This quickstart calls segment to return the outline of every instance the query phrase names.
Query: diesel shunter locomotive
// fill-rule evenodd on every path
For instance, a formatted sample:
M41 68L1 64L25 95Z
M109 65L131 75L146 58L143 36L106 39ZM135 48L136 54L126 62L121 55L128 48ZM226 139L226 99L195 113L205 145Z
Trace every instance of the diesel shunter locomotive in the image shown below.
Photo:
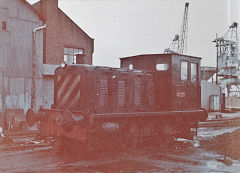
M51 109L39 109L36 113L31 109L27 110L26 118L28 125L32 126L38 121L42 135L54 136L57 143L63 143L67 141L75 147L83 148L87 149L94 148L98 145L116 144L130 147L135 146L144 141L159 140L163 140L167 137L173 137L192 138L197 131L198 122L206 120L208 115L206 111L201 108L201 93L199 74L200 62L201 58L175 54L150 54L121 58L121 68L115 68L95 66L81 64L58 67L55 72L54 91L54 103Z

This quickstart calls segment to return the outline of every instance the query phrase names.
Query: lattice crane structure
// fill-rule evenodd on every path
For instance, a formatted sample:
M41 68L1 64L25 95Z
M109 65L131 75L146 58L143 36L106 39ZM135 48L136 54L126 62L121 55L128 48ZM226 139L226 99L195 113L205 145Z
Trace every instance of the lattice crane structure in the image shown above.
M240 83L240 72L239 65L240 67L239 54L239 48L238 23L234 22L229 28L228 30L223 37L216 37L216 38L213 42L217 43L216 44L217 52L217 67L216 80L216 84L219 84L223 89L227 88L227 95L225 96L235 96L240 97L240 91L239 93Z
M188 10L189 4L190 3L186 2L184 11L183 20L181 28L180 34L176 34L175 37L169 47L170 48L165 49L164 52L164 53L171 54L173 53L178 54L182 54L187 52L187 38L188 22Z

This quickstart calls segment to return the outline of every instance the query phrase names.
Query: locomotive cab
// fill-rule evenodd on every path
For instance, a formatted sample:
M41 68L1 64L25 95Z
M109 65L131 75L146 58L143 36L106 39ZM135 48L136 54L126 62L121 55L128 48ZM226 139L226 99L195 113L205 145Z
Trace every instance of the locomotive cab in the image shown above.
M121 58L121 68L130 68L144 70L151 70L155 72L155 83L156 91L155 89L156 101L156 109L160 111L194 110L201 109L200 99L201 101L199 74L200 62L201 58L183 55L173 54L153 54L151 55L141 55L130 57Z

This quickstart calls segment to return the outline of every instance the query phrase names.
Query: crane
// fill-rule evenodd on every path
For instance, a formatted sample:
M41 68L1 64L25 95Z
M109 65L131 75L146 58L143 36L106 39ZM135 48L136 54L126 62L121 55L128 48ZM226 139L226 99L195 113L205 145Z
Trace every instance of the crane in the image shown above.
M188 21L188 10L189 4L190 3L186 2L184 12L182 25L181 29L180 34L176 34L172 42L168 48L164 50L164 53L171 54L171 53L182 54L185 52L183 51L187 52L187 37Z
M239 50L238 45L239 47L238 32L238 24L237 22L233 22L233 23L229 28L227 32L225 33L223 37L218 37L218 35L214 41L212 41L216 43L217 53L217 65L216 78L216 82L217 86L219 84L223 89L227 87L227 95L225 96L230 96L231 92L231 86L235 86L236 91L235 89L234 93L239 97L240 95L240 65L239 54Z

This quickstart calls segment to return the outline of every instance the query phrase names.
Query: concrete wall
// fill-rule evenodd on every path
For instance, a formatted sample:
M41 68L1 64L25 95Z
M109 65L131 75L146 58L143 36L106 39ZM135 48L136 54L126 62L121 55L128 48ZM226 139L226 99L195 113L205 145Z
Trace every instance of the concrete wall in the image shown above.
M202 80L201 83L201 107L206 108L204 109L209 110L209 104L210 96L215 95L219 96L219 100L221 97L221 87L214 84L208 82L204 80Z
M5 109L22 109L26 112L27 109L31 107L32 81L32 77L33 44L33 32L34 28L38 27L43 25L43 21L39 17L39 16L33 9L30 4L22 0L0 0L0 23L6 22L6 30L0 29L0 80L1 85L0 94L0 107L2 112L4 108ZM36 107L39 107L42 103L42 97L38 97L42 95L41 87L42 89L42 81L43 47L43 32L41 31L36 34L36 65Z

